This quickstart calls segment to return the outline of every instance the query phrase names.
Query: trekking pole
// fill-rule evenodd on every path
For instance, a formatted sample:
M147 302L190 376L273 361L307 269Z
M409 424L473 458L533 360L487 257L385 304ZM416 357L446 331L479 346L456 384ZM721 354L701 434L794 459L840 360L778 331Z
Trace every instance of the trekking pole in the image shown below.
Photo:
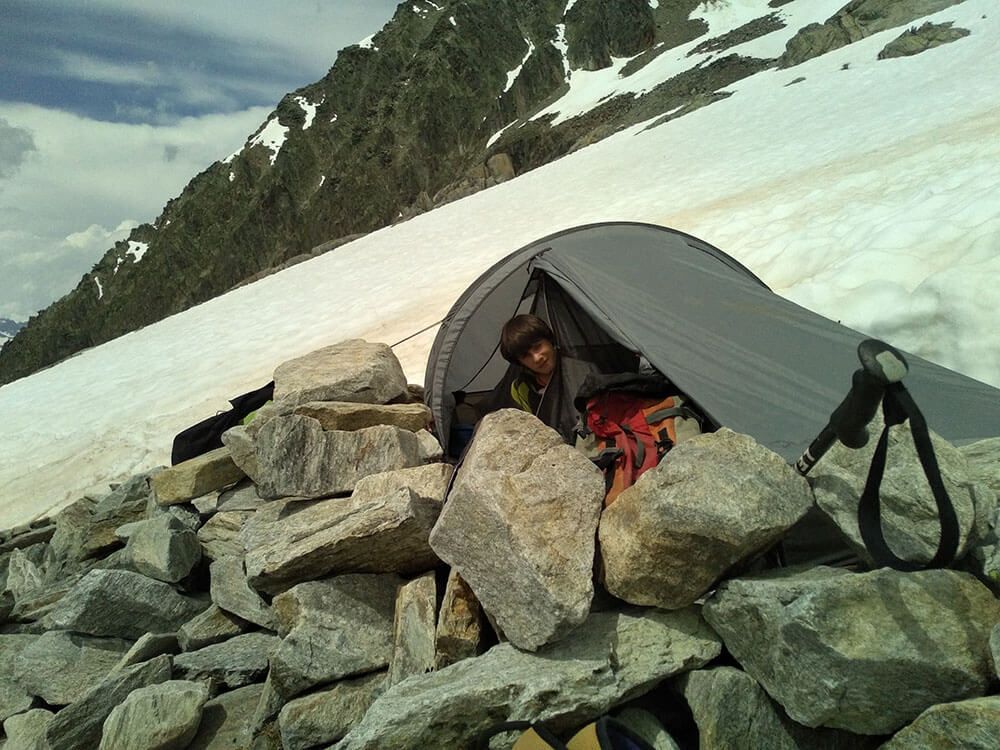
M858 345L858 356L862 366L853 373L851 390L832 413L828 423L796 462L795 468L800 475L805 476L837 440L852 449L862 448L868 441L867 424L872 420L881 402L887 387L902 380L908 372L908 364L900 352L884 342L874 339L866 339Z

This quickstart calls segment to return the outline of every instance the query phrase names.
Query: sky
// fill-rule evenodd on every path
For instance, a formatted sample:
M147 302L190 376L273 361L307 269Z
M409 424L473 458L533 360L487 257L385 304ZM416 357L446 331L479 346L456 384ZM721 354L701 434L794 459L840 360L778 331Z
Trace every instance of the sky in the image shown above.
M644 221L686 231L731 254L784 298L908 351L1000 388L1000 290L1000 47L1000 16L993 0L967 0L930 17L971 30L965 39L907 58L877 61L877 54L900 30L883 32L790 69L765 71L726 88L733 96L654 128L638 125L507 182L385 229L93 349L0 389L0 526L25 521L154 466L167 464L174 434L227 406L228 398L265 384L281 362L356 336L393 345L411 383L421 383L437 324L465 288L495 261L546 234L593 221ZM624 81L574 74L560 111L584 107ZM767 0L736 0L707 17L715 34L770 11ZM804 23L834 13L840 0L799 0L779 8ZM684 56L697 41L671 52L660 73L692 62ZM776 38L763 37L738 50L749 54L775 46Z
M338 50L364 39L382 27L397 7L393 0L170 0L0 0L0 316L21 321L71 290L102 255L137 224L152 221L195 174L237 150L286 93L322 78L333 64Z

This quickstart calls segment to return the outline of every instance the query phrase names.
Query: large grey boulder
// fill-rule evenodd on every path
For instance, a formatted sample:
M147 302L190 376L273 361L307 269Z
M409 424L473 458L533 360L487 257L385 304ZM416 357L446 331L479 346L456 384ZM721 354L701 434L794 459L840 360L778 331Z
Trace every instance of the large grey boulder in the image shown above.
M187 502L213 491L221 489L242 479L246 474L233 462L230 450L226 447L222 447L175 465L162 471L153 478L151 484L158 504L164 506Z
M882 528L889 547L901 558L926 562L934 556L940 540L940 525L936 503L918 458L908 423L891 427L889 434L889 457L880 489ZM873 562L863 543L858 525L858 506L881 429L881 416L871 424L872 437L864 448L852 451L838 442L811 471L810 478L818 506L834 521L857 552L868 564ZM960 451L932 432L931 438L944 485L953 504L959 524L960 536L957 557L963 556L973 544L987 533L989 520L996 507L997 496L977 477Z
M328 346L282 364L274 372L274 401L295 405L313 401L333 401L384 404L403 396L407 389L406 379L398 359L388 345L355 339Z
M164 514L148 520L138 526L130 535L125 548L124 557L128 565L137 572L160 581L175 583L186 577L200 560L202 552L197 534L172 515Z
M601 515L599 537L606 587L610 593L631 603L671 609L685 607L701 597L728 569L758 554L779 540L812 507L813 499L807 483L781 457L748 437L724 428L714 433L701 435L677 445L657 467L646 472L634 485L623 492Z
M283 639L272 657L270 679L276 691L287 700L311 687L347 677L383 669L388 665L392 654L394 613L397 590L405 581L392 574L349 574L320 581L302 583L273 599L273 605Z
M12 672L6 673L13 676L15 683L31 694L39 696L48 704L58 706L74 703L110 673L131 645L128 641L115 638L97 638L61 631L49 631L38 637L15 657Z
M46 736L49 746L63 750L92 750L100 745L103 723L116 705L123 702L130 693L139 688L169 680L171 675L170 656L162 655L148 661L111 674L103 681L95 686L76 702L60 711L48 725Z
M435 667L435 638L437 591L434 572L430 572L407 583L398 589L393 629L393 649L387 676L387 685L391 686L408 677L432 671Z
M725 582L703 608L705 617L720 635L735 658L797 722L811 727L822 726L838 728L860 734L887 734L899 729L931 705L983 695L993 676L989 647L990 630L1000 619L1000 602L971 575L945 569L904 574L887 569L857 575L840 569L818 568L809 571Z
M483 630L483 617L482 608L468 584L452 569L449 573L439 612L435 635L435 669L441 669L463 659L475 656L479 653Z
M4 720L3 729L8 741L4 747L10 750L51 750L45 736L48 726L54 716L52 712L45 709L38 708L14 715Z
M881 739L864 737L835 729L812 729L793 722L752 677L733 667L719 667L712 669L693 671L679 678L678 685L691 710L698 728L699 750L735 750L739 748L766 748L770 750L798 750L802 748L821 748L825 750L856 750L876 747Z
M134 572L122 570L92 570L60 601L48 616L51 627L99 636L113 636L135 639L148 632L172 632L209 605L209 601L181 595L167 584Z
M104 722L100 746L100 750L120 750L126 748L142 748L146 750L185 750L196 735L201 718L202 708L208 697L208 690L203 684L176 680L169 680L162 683L140 688L129 694L122 703L115 707Z
M559 434L528 413L506 408L485 417L480 424L446 504L430 536L431 548L466 580L481 603L514 645L530 651L565 636L587 618L593 593L592 582L596 527L604 495L604 477L583 454L564 444Z
M213 695L224 689L233 689L264 680L268 667L268 661L278 644L278 637L262 632L253 632L234 637L222 642L177 655L174 659L174 673L187 680L204 682Z
M406 574L428 570L440 562L427 541L431 530L439 515L452 469L443 463L375 474L359 480L351 497L331 499L312 504L299 503L278 517L261 512L252 521L242 538L247 549L246 566L251 585L264 592L277 593L298 582L323 577L331 573L358 572L398 572Z
M881 746L881 750L910 750L916 748L960 748L964 750L994 750L1000 746L1000 696L994 695L985 697L932 706L925 711L911 724L903 728L888 742Z
M222 434L221 440L226 449L228 449L233 463L255 484L260 481L261 476L257 457L255 440L256 430L252 432L248 426L238 425L229 429Z
M84 497L63 510L55 517L56 530L49 543L55 556L65 567L73 568L75 563L104 555L123 545L116 532L119 527L129 523L144 520L150 491L144 478L140 484L127 483L132 491L116 491L100 500Z
M352 491L359 479L372 474L419 465L422 461L419 441L415 433L395 427L378 426L355 431L324 431L317 420L299 415L270 419L257 434L256 455L258 470L257 489L264 498L297 497L319 497Z
M201 721L196 736L188 746L188 750L232 750L249 747L248 728L264 686L260 684L251 684L222 694L204 704Z
M879 60L910 56L915 55L930 49L959 40L969 35L970 31L966 29L953 27L953 22L938 23L926 22L919 27L911 27L884 47L877 56Z
M345 736L354 725L358 723L379 694L384 690L385 673L377 673L353 679L340 681L331 686L289 701L281 710L278 719L282 745L285 750L302 750L335 742Z
M383 748L436 747L471 747L480 734L499 720L542 720L557 733L573 728L625 701L638 696L670 676L702 666L720 653L719 642L694 609L671 612L630 610L624 613L595 613L568 639L549 645L534 653L520 651L511 644L499 644L483 655L395 685L375 701L362 720L337 746L338 750L379 750Z
M212 562L210 569L210 593L212 602L222 609L248 621L273 631L276 626L272 609L255 590L249 586L242 559L233 557L223 557Z

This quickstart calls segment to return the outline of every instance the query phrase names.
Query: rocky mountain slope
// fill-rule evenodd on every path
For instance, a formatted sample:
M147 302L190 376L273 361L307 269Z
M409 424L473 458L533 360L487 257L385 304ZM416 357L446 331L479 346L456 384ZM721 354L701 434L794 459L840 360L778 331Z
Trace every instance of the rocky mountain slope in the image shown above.
M32 318L18 338L0 351L0 383L10 382L75 353L176 313L295 261L332 249L348 239L511 178L636 123L659 124L727 96L725 86L768 67L788 67L887 28L900 27L903 37L886 55L913 54L962 36L962 30L928 26L906 30L909 23L962 0L853 0L823 24L810 24L795 35L779 58L759 59L728 52L735 46L784 27L784 9L807 0L771 0L769 13L724 34L710 38L707 24L691 14L706 3L695 0L620 0L614 4L593 0L440 0L402 3L389 23L371 39L341 51L327 77L286 95L241 151L199 173L151 224L142 225L108 251L72 292ZM635 77L666 51L701 39L691 50L692 67L633 93L611 96L578 116L536 115L568 91L571 74L620 67L619 78ZM716 7L730 0L707 0Z

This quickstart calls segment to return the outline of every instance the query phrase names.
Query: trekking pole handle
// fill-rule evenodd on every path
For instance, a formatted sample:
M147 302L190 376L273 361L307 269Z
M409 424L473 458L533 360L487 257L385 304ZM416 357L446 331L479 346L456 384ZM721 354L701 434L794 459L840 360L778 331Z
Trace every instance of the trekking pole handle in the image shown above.
M858 345L858 356L862 366L852 374L852 386L848 394L832 413L828 423L797 462L795 468L802 475L807 474L819 459L826 453L836 440L840 440L845 446L855 449L863 447L868 441L867 424L873 419L888 385L901 381L908 371L908 364L900 352L884 342L874 339L866 339Z

